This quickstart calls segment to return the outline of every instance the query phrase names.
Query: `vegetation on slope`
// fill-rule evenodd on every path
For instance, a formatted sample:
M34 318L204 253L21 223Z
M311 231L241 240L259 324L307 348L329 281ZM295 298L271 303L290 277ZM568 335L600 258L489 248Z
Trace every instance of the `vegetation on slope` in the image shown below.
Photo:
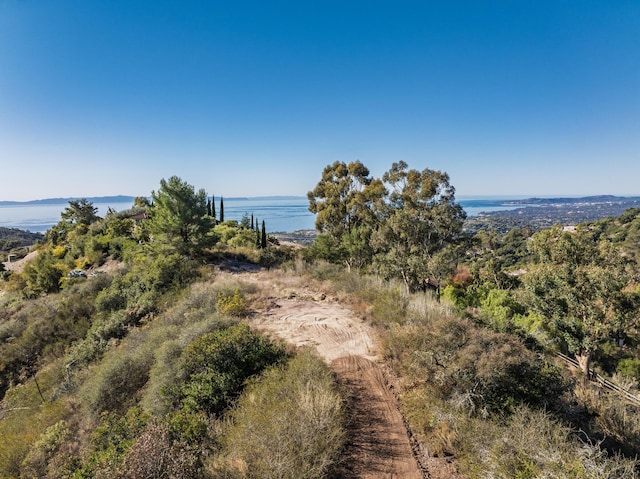
M380 180L372 179L363 164L330 164L310 198L322 235L296 259L295 252L269 242L257 224L218 221L206 195L175 177L162 182L153 204L140 202L131 216L114 212L98 219L90 202L77 200L63 214L61 222L48 232L35 260L2 282L0 317L0 477L141 477L329 477L343 449L348 411L327 367L311 354L293 351L256 333L247 326L252 307L253 285L218 281L214 264L239 259L270 267L286 261L288 273L333 281L333 287L378 329L385 360L401 380L400 404L421 449L428 457L455 460L460 474L468 478L637 477L640 428L637 411L614 395L602 393L582 376L555 362L555 351L588 358L600 373L614 378L635 392L640 375L638 339L638 211L579 227L575 233L557 228L533 234L523 229L502 236L486 231L471 239L461 234L463 218L445 173L411 170L403 163L394 165ZM443 302L421 290L433 286L443 288Z

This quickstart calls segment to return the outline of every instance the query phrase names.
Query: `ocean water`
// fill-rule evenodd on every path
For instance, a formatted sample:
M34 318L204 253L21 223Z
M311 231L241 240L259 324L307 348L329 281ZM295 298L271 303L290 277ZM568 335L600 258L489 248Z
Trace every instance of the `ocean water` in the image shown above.
M314 229L315 215L308 211L308 201L306 197L293 198L224 198L225 220L234 219L240 221L245 214L250 217L252 213L261 225L263 219L268 232L289 232L299 230ZM62 212L68 206L68 202L44 205L40 204L0 205L0 226L43 233L60 221ZM516 197L474 197L466 197L458 200L468 216L474 216L482 212L496 211L512 209L517 207L502 204L502 202ZM119 202L103 203L95 201L94 205L98 210L98 216L104 216L110 207L116 211L126 210L132 207L132 202ZM216 198L216 212L219 218L219 199Z

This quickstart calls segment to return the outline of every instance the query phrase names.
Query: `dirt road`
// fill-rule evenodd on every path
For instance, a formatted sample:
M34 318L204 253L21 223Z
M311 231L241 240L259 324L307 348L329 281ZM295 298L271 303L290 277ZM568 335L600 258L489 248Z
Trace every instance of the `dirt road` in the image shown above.
M383 370L376 362L374 335L372 328L334 298L327 297L324 293L311 289L308 285L290 284L291 279L264 272L247 272L233 275L238 279L259 285L264 307L259 309L252 320L254 327L283 339L293 345L311 347L330 364L338 379L348 392L350 408L349 438L344 463L339 473L340 477L364 479L395 478L422 479L428 476L420 467L413 453L407 431L395 397Z

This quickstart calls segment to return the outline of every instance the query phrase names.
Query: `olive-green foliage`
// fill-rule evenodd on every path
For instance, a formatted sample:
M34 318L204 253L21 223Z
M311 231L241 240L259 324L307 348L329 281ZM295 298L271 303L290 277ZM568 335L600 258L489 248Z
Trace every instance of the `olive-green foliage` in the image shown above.
M495 333L478 327L463 319L452 318L421 322L419 318L414 317L410 324L397 326L389 331L387 349L394 359L405 365L406 371L410 376L423 378L434 396L458 404L472 414L483 412L496 413L509 413L519 404L526 404L537 407L550 407L565 389L565 384L557 369L547 364L525 348L518 340L508 335Z
M101 315L93 321L85 337L75 343L70 349L66 356L67 363L76 367L86 365L98 358L106 351L110 340L123 338L128 333L130 324L129 319L124 311L117 311L110 313Z
M209 333L192 342L184 352L184 366L187 378L181 390L182 402L187 409L195 411L203 410L210 414L220 414L237 396L246 380L284 357L284 351L282 347L274 344L266 338L250 331L246 325L236 325L219 332Z
M53 295L22 302L13 307L4 309L0 325L0 398L10 383L18 383L30 376L37 368L39 359L49 360L63 355L65 348L85 335L89 327L91 318L95 311L93 302L98 292L106 283L103 278L96 278L69 287L58 295Z
M232 295L225 294L224 292L219 293L216 303L216 308L219 313L239 317L245 316L248 312L248 303L242 294L241 294L239 289L236 289Z
M407 296L397 287L378 290L372 301L373 311L373 319L375 323L389 327L391 324L403 322L405 318L407 307L409 302Z
M520 315L525 312L524 307L517 302L510 291L498 289L490 289L487 295L480 303L483 312L486 316L489 324L493 329L504 332L510 329L514 315Z
M624 358L617 364L616 371L620 374L632 378L639 382L640 382L640 359L634 358Z
M72 469L70 476L76 479L103 479L118 477L125 458L132 446L145 429L149 421L149 415L145 414L140 408L131 408L124 414L118 414L110 412L105 412L101 415L99 424L91 435L91 441L92 449L85 461L77 464Z
M151 216L149 225L158 240L174 248L181 253L195 254L201 252L202 248L209 246L211 237L206 234L213 228L213 219L207 215L207 199L206 192L202 189L195 191L194 187L188 184L176 176L172 176L167 180L161 179L159 191L152 193L154 206L149 211Z
M20 477L23 478L39 478L47 475L47 466L50 459L68 437L71 433L65 420L61 420L56 423L46 428L44 432L33 445L22 463Z
M117 274L110 286L100 293L95 301L99 311L112 311L123 309L135 320L142 318L156 309L159 296L173 288L177 289L186 285L197 277L199 273L196 263L174 253L169 255L149 256L135 263L132 267Z
M340 263L346 258L346 252L342 244L336 239L334 237L327 234L321 234L315 238L312 244L304 250L304 256L307 261L322 260L334 263Z
M226 316L222 316L215 312L216 295L210 285L202 283L194 285L188 293L170 310L157 319L145 330L130 337L154 352L154 363L150 370L150 378L144 389L141 403L145 409L156 414L166 414L178 399L181 382L184 378L181 358L184 350L192 342L203 335L223 329L235 323L237 319Z
M135 352L128 352L116 350L98 365L92 372L91 378L83 384L80 393L83 403L89 412L96 414L105 411L123 411L134 404L138 392L145 384L149 377L149 372L153 362L153 356L148 350L142 349Z
M311 264L307 270L312 278L323 281L328 280L333 280L341 277L344 271L343 267L338 265L323 261L318 261Z
M236 228L235 235L227 241L228 245L234 247L255 247L256 243L255 239L255 235L253 231L249 229L240 228Z
M549 414L543 411L521 407L502 425L475 420L468 423L460 461L464 471L470 479L498 478L509 479L532 479L546 477L565 479L638 478L634 469L639 464L634 460L630 460L619 457L609 457L596 445L578 439L570 429L554 420Z
M242 463L245 472L235 471L239 476L250 478L326 478L337 461L345 440L345 414L343 402L327 366L318 358L308 353L302 353L290 360L286 365L270 368L247 388L241 397L220 440L223 445L222 457L227 469Z
M60 361L55 361L46 368L38 373L37 382L32 378L8 390L2 403L2 416L0 420L0 477L7 478L19 477L22 470L25 459L30 456L30 450L35 451L31 455L32 462L27 461L31 466L38 467L42 452L48 456L55 449L57 441L52 440L47 447L44 443L48 442L46 430L55 424L66 419L68 415L68 410L65 401L53 398L55 390L62 380L62 366ZM43 402L39 392L44 394L45 401ZM25 476L29 477L42 477L40 476Z
M57 258L49 251L43 250L32 261L28 263L23 272L23 276L26 282L26 286L24 293L26 297L36 297L44 293L50 293L59 291L61 286L61 280L71 268L66 264Z

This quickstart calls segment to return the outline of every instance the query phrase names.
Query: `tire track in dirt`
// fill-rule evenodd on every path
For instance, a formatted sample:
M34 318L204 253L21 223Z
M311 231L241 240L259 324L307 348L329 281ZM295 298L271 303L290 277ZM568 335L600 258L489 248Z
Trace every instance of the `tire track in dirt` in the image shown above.
M374 335L372 328L339 303L315 292L306 290L294 297L271 297L266 301L267 305L252 318L252 325L257 329L282 339L295 346L313 348L329 364L349 396L350 421L348 427L348 441L343 461L337 477L360 479L423 479L428 477L427 471L421 468L413 452L409 434L398 405L398 401L389 385L389 381L382 368L376 362ZM253 283L261 281L261 288L271 294L278 291L277 286L269 287L268 278L256 273L242 273L239 278ZM321 296L321 300L308 299Z

